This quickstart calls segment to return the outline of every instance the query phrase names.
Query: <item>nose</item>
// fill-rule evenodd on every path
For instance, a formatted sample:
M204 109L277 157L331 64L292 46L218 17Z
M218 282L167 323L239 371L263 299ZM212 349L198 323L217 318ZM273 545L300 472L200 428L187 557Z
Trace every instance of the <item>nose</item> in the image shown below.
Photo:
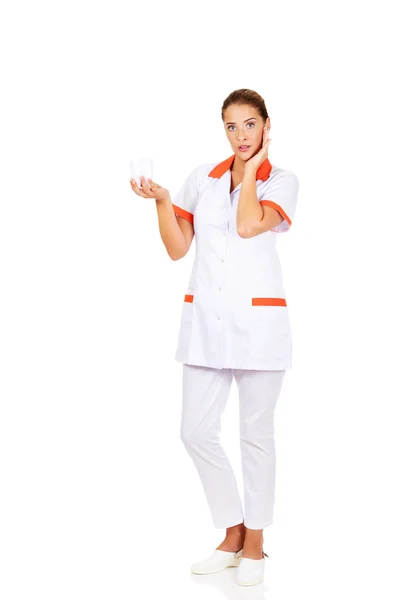
M237 139L238 141L242 141L247 139L245 130L241 131L239 128L237 134Z

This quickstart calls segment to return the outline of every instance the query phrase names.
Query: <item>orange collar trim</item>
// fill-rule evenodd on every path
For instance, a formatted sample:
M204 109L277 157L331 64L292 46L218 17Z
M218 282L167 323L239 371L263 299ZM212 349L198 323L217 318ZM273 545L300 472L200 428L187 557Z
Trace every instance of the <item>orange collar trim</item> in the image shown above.
M208 176L210 177L219 178L227 172L231 167L235 158L235 154L234 154L228 158L217 165L209 172ZM272 166L268 158L258 167L256 174L256 180L266 180L269 178L272 168Z

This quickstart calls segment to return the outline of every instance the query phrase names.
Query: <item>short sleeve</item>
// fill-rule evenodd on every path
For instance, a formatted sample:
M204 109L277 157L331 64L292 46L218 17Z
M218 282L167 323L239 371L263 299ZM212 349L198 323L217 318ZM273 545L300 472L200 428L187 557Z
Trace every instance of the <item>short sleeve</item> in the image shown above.
M270 181L267 179L261 190L260 203L262 205L270 206L279 212L284 220L271 230L275 232L285 232L289 230L293 220L296 208L298 198L299 182L297 177L293 171L283 171L277 175Z
M202 179L204 168L203 170L204 165L200 165L191 171L191 173L186 178L180 189L173 199L172 204L175 214L193 223L194 219L194 214L199 194L200 184Z

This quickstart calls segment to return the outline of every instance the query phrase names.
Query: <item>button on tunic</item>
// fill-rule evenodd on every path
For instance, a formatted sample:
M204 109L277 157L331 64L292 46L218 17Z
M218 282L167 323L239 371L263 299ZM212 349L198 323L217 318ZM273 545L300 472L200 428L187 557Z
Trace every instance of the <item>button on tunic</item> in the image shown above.
M281 214L284 220L271 230L249 238L241 238L237 232L236 216L241 184L231 192L231 168L235 155L219 163L204 163L196 167L188 176L173 200L174 213L194 224L196 252L189 281L183 296L178 342L175 357L178 362L222 369L227 368L266 370L290 369L292 365L292 345L289 315L279 259L276 249L276 234L290 229L297 203L299 182L294 172L278 168L266 159L257 170L256 177L257 196L261 205L271 206Z

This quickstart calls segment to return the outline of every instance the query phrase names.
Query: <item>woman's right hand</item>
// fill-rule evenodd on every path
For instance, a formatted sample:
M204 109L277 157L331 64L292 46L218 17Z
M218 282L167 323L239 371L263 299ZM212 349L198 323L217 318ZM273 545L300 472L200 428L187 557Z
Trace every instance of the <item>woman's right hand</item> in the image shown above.
M149 178L148 179L150 186L151 187L147 186L145 179L141 176L141 183L142 187L141 189L133 178L130 179L131 186L134 192L138 195L145 198L151 199L162 200L160 201L166 200L170 197L168 189L162 187L158 184L154 182Z

